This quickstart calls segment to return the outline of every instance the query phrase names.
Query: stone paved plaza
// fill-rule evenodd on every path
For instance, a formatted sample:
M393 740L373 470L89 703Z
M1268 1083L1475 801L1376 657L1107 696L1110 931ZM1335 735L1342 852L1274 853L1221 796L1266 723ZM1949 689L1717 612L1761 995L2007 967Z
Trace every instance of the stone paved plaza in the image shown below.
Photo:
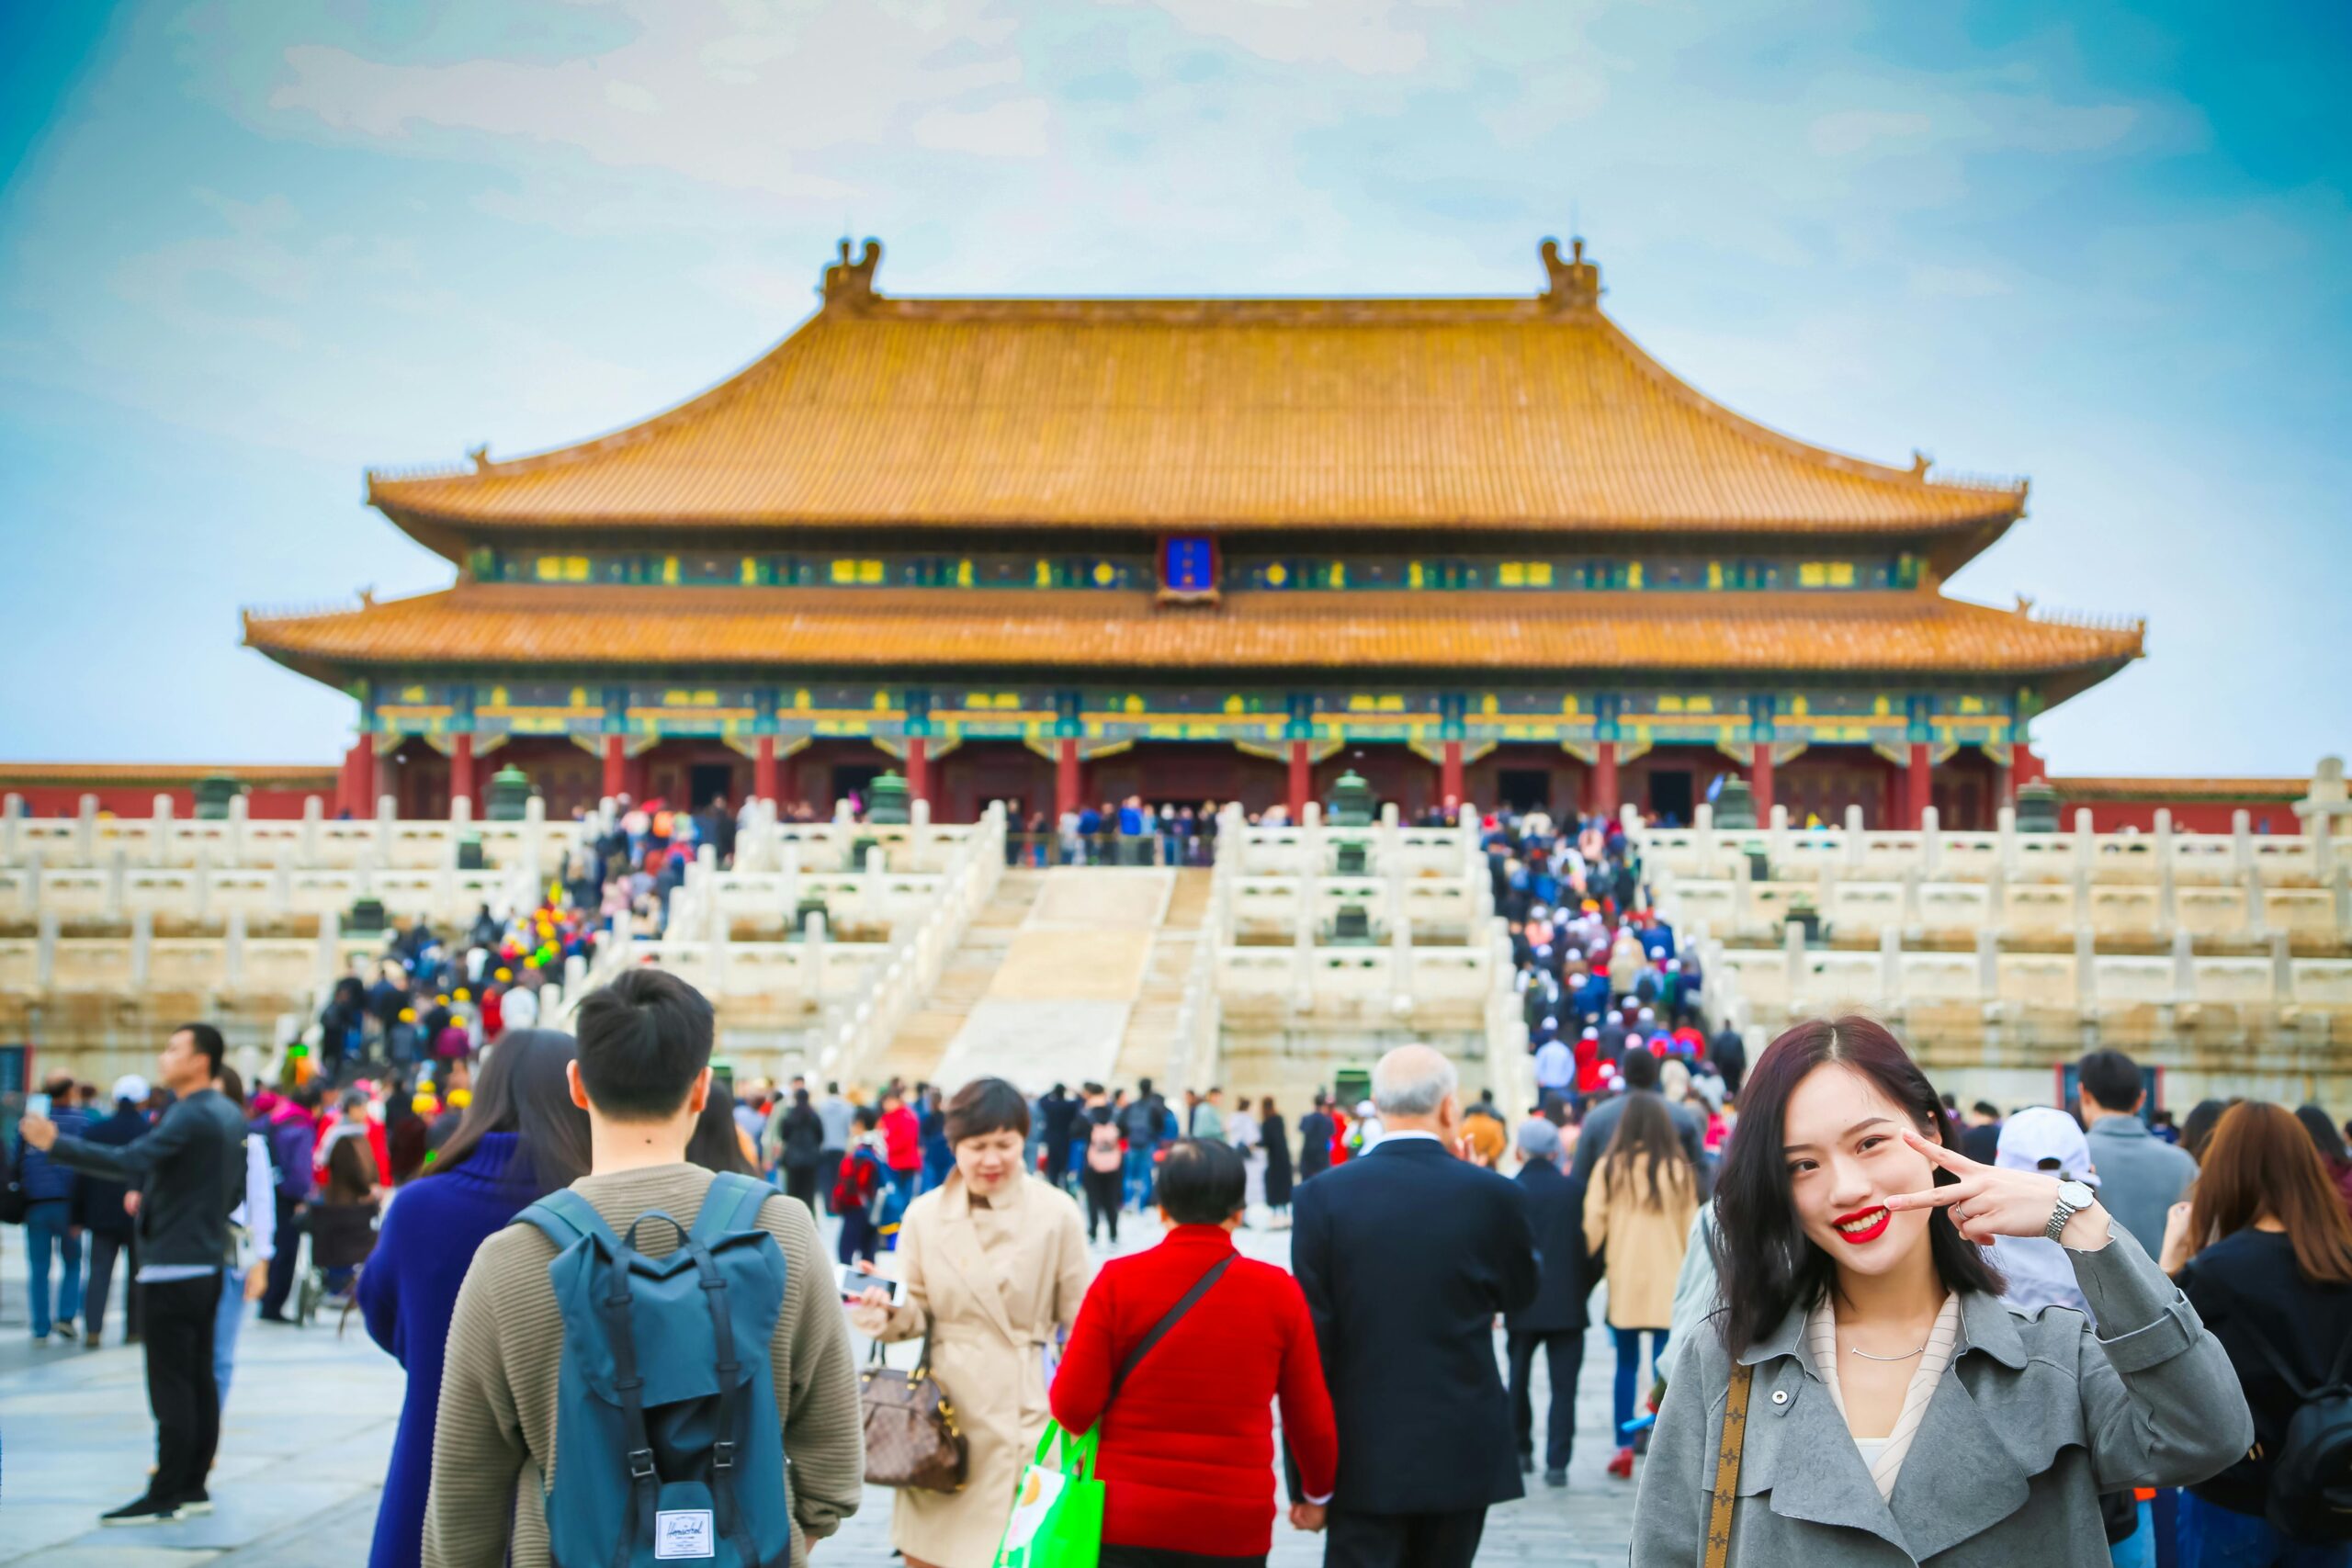
M7 1252L0 1271L0 1563L43 1568L334 1568L364 1562L403 1384L399 1367L368 1340L356 1317L340 1337L328 1324L298 1330L249 1323L243 1334L213 1487L217 1513L204 1519L133 1531L99 1531L96 1514L138 1494L153 1452L139 1350L120 1346L119 1315L100 1350L32 1346L28 1339L22 1232L0 1229ZM1569 1568L1625 1561L1633 1489L1603 1473L1611 1352L1603 1330L1591 1335L1579 1392L1579 1442L1567 1489L1534 1488L1530 1499L1492 1511L1479 1562ZM888 1492L876 1488L842 1533L820 1547L813 1561L837 1568L889 1568ZM1282 1527L1271 1561L1280 1568L1306 1568L1320 1562L1320 1541ZM1287 1254L1283 1235L1249 1233L1244 1250L1277 1261ZM1151 1227L1130 1225L1123 1251L1150 1242Z

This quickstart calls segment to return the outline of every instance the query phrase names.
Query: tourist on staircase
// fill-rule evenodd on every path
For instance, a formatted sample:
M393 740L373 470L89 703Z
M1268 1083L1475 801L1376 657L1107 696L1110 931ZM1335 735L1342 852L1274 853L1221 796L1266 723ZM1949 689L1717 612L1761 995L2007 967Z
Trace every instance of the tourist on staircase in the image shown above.
M1616 1450L1609 1472L1622 1479L1631 1476L1635 1445L1628 1431L1640 1391L1642 1337L1649 1336L1652 1377L1662 1370L1672 1316L1674 1288L1693 1215L1700 1202L1697 1171L1662 1100L1650 1094L1628 1095L1608 1137L1606 1152L1595 1167L1584 1197L1584 1235L1590 1252L1600 1258L1609 1280L1607 1315L1617 1351L1611 1432ZM1583 1141L1597 1140L1596 1117L1588 1119Z

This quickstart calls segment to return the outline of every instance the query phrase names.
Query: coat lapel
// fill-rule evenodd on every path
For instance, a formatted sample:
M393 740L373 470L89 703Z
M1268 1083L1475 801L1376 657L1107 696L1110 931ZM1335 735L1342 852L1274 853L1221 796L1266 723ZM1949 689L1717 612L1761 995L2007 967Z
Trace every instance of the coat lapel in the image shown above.
M1939 1380L1890 1498L1892 1514L1916 1557L1924 1562L2007 1517L2027 1504L2030 1480L1958 1375L1958 1357Z
M1765 1472L1755 1475L1753 1488L1743 1476L1742 1493L1769 1486L1768 1506L1782 1517L1866 1531L1907 1552L1906 1541L1879 1492L1826 1384L1804 1366L1801 1350L1758 1366L1749 1419L1752 1446L1759 1422L1771 1432L1770 1462Z
M951 1175L942 1190L939 1212L940 1251L963 1281L981 1313L1009 1342L1019 1343L1005 1306L1002 1273L989 1263L978 1240L967 1192L960 1175Z

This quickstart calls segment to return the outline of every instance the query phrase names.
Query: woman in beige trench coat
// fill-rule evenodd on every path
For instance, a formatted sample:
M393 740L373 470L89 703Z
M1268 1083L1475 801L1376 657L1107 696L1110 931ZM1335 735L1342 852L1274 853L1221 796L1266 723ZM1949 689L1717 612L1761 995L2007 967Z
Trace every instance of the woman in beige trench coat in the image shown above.
M858 1329L888 1342L932 1336L931 1366L968 1446L967 1483L954 1494L903 1487L894 1496L891 1540L911 1568L990 1568L1020 1475L1050 1417L1044 1365L1047 1348L1075 1320L1092 1274L1080 1212L1069 1195L1024 1173L1023 1156L1029 1122L1026 1102L1012 1085L990 1077L966 1086L945 1108L946 1133L958 1163L945 1182L908 1207L897 1246L902 1299L891 1307L880 1290L870 1291L850 1315Z

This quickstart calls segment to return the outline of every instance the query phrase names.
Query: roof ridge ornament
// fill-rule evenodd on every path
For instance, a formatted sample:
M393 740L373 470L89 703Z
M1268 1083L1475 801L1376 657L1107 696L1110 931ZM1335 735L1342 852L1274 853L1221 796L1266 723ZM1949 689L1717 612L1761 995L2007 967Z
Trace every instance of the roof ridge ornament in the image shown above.
M828 309L838 303L854 309L871 302L876 296L873 280L883 250L877 239L867 237L859 260L851 260L851 242L845 235L838 243L838 260L824 269L822 287L823 302Z
M1570 258L1563 261L1557 239L1545 237L1539 249L1548 275L1548 284L1544 299L1555 310L1588 310L1597 308L1601 290L1597 265L1584 260L1585 241L1579 236L1572 236Z

